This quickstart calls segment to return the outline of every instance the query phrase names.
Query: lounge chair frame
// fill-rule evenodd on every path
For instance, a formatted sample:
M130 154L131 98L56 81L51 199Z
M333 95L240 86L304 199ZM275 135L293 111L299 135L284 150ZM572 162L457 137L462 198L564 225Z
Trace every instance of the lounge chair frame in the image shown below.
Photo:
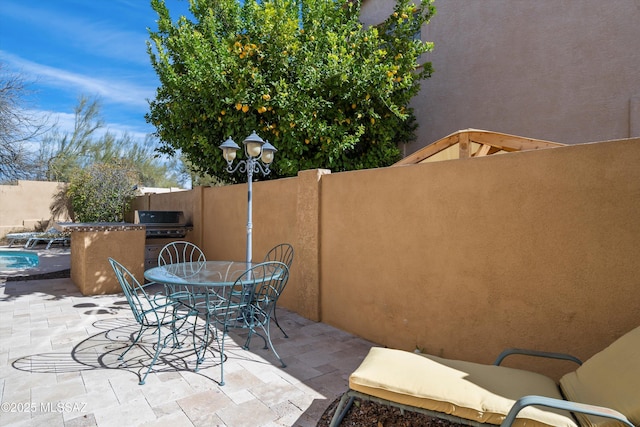
M541 396L526 396L517 400L501 425L501 427L510 427L515 421L519 412L525 407L530 406L544 406L566 410L572 412L579 412L587 414L605 417L614 419L629 427L635 427L625 416L617 411L607 408L545 397ZM363 400L394 407L400 409L402 414L406 411L418 413L464 425L479 427L487 426L491 424L485 424L447 414L426 409L402 404L362 393L354 390L348 390L341 398L330 423L331 427L339 426L354 402L356 398Z
M528 406L542 406L560 409L575 413L581 413L614 419L629 427L635 427L623 414L610 408L540 396L524 396L516 401L501 424L501 427L511 427L520 411ZM349 389L341 398L330 423L330 427L336 427L340 425L356 398L377 403L399 408L402 412L406 411L415 412L469 426L485 426L493 424L486 424L444 413L407 405L372 396L355 390ZM505 358L515 354L571 361L582 366L581 360L569 354L517 348L509 348L500 353L493 365L499 366ZM576 425L580 425L577 420Z
M61 232L55 229L51 229L47 231L42 233L37 233L28 239L24 246L26 248L34 248L37 244L42 243L47 243L46 249L48 250L55 243L59 243L66 247L70 242L70 237L68 233Z
M42 233L36 232L22 232L18 233L10 233L5 236L7 240L9 249L15 244L23 242L26 243L31 238Z
M414 412L460 424L478 427L486 426L486 424L477 423L477 422L452 415L412 406L406 405L366 394L350 389L343 394L337 406L333 417L329 426L339 426L354 402L356 398L367 401L398 408L403 415L405 411Z

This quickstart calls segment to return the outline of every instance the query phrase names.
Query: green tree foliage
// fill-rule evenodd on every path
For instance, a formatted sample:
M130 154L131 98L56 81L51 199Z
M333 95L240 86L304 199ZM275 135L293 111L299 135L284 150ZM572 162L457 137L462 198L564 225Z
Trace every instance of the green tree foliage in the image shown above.
M124 218L124 213L128 208L131 201L135 196L135 187L139 178L131 164L121 161L122 162L95 163L84 169L76 169L70 181L66 194L71 203L75 222L121 222Z
M161 141L160 151L172 155L178 150L201 172L228 180L218 145L231 135L239 143L254 130L278 148L273 177L291 176L304 169L323 168L339 171L386 166L398 160L401 155L397 145L414 139L415 118L408 102L419 91L419 81L431 75L431 63L418 65L419 57L433 46L414 37L435 12L430 0L397 0L393 14L377 27L366 28L359 22L360 2L349 0L246 0L242 5L236 0L190 0L191 19L183 16L173 22L163 0L152 0L151 5L158 15L158 31L150 31L149 56L161 82L146 118L154 126Z

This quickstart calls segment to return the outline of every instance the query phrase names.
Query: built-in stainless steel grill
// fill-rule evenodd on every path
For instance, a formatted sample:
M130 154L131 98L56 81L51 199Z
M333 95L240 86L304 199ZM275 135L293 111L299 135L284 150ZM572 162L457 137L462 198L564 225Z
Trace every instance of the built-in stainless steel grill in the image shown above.
M165 211L135 210L134 223L145 226L146 234L144 262L145 264L145 270L152 267L157 266L157 260L159 252L164 245L172 241L185 239L187 232L193 229L192 225L186 223L183 211Z
M186 234L192 227L185 222L184 212L180 211L166 211L136 210L134 222L136 224L145 225L146 229L146 239L163 238L184 238Z

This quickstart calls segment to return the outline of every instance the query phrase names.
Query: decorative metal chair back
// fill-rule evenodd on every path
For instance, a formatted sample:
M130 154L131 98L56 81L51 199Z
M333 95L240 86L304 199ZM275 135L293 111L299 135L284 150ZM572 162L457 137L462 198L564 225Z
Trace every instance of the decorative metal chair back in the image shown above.
M274 311L277 301L285 287L288 281L289 275L289 270L287 265L281 262L275 261L271 261L261 264L265 270L265 274L270 275L269 280L256 283L253 295L252 303L254 307L254 315L261 323L266 324Z
M278 261L284 263L290 270L294 255L294 250L291 244L286 243L282 243L272 248L266 255L264 261ZM281 331L286 339L288 336L284 330L280 325L278 321L276 311L274 306L273 311L273 318L277 326ZM280 292L285 288L283 286Z
M138 281L123 265L111 258L108 258L133 314L136 322L144 326L156 325L159 319L152 302L152 299Z
M196 245L190 242L184 241L175 241L165 245L161 250L158 256L158 266L171 265L181 263L191 263L177 266L174 273L184 278L192 277L200 271L206 262L206 258L202 250ZM184 300L186 298L182 298L178 295L181 292L195 299L202 299L203 293L194 291L185 286L178 286L176 285L171 287L171 293L175 295L178 299ZM194 292L189 293L190 290Z
M196 245L190 242L184 241L175 241L164 246L161 250L158 256L158 265L161 266L163 265L187 262L205 262L206 258L202 250Z
M270 261L278 261L284 263L290 270L294 255L294 250L291 244L286 243L282 243L272 248L266 255L264 259L265 262Z
M286 366L274 348L271 341L269 329L270 315L281 292L288 279L289 271L285 264L275 261L270 261L253 266L244 272L234 283L231 289L227 290L225 298L220 300L219 304L210 304L209 317L219 326L223 333L220 344L221 370L221 380L220 385L224 385L224 374L223 370L224 354L224 340L230 329L248 329L249 333L244 348L248 349L248 345L252 336L256 334L263 338L266 349L268 344L284 368ZM265 336L257 332L255 328L260 328Z

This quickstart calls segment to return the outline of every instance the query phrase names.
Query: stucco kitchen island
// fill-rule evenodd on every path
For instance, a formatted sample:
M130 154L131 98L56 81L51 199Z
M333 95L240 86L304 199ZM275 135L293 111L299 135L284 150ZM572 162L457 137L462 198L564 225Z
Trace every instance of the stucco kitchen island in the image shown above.
M94 295L120 293L122 290L108 261L109 256L122 264L139 280L143 280L144 266L145 236L145 225L118 222L116 223L57 223L56 228L62 231L71 232L71 248L70 273L71 279L83 295Z

